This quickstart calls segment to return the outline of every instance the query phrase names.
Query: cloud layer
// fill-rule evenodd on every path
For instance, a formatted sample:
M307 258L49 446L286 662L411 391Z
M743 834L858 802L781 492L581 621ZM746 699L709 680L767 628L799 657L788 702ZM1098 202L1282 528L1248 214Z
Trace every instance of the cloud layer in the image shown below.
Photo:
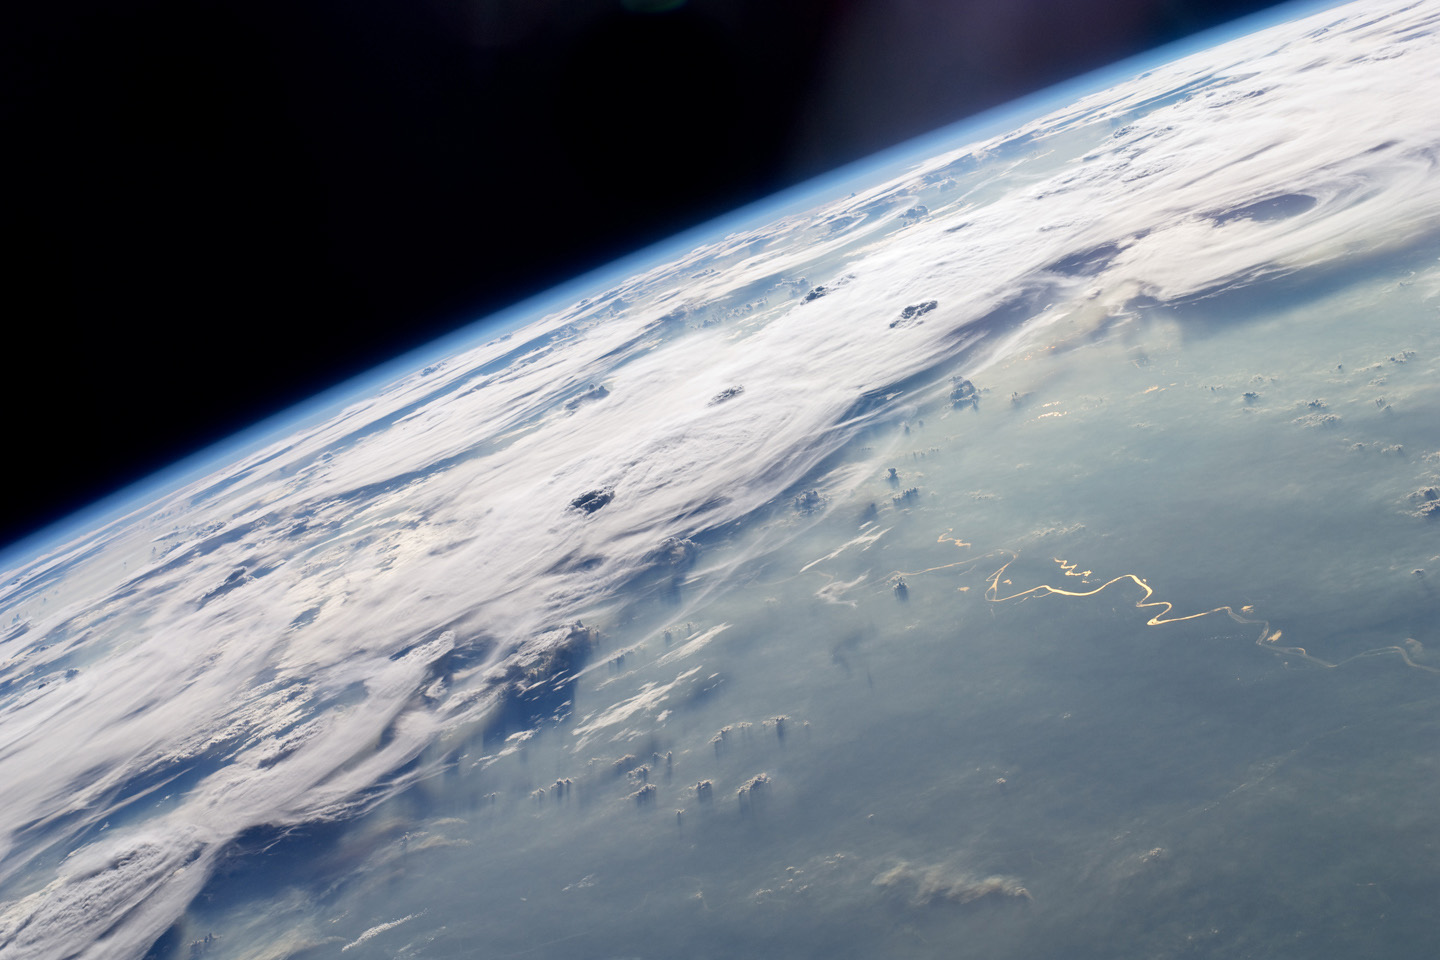
M488 343L461 350L125 518L36 559L6 576L0 694L0 799L8 831L0 841L0 948L6 957L137 957L183 910L232 843L248 829L347 816L424 777L517 689L563 679L589 635L571 625L674 587L703 556L705 543L815 490L814 510L856 477L826 464L869 426L902 418L915 397L1037 343L1060 318L1102 325L1121 317L1403 248L1440 231L1440 133L1430 92L1440 87L1440 6L1392 3L1329 11L1178 60L997 137L922 159L891 180L768 225L722 237ZM936 895L955 895L924 872L903 876ZM756 551L788 534L778 525L754 537Z

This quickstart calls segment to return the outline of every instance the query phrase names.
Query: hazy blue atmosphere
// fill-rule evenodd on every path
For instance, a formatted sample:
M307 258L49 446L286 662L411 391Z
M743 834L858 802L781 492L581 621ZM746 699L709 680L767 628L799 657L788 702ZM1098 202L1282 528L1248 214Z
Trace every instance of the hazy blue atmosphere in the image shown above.
M1371 2L1308 13L1073 97L999 131L971 128L834 195L728 227L611 276L484 341L458 342L102 525L73 531L13 563L0 590L0 956L18 958L547 957L1410 957L1437 942L1436 738L1440 731L1440 179L1437 175L1440 4Z

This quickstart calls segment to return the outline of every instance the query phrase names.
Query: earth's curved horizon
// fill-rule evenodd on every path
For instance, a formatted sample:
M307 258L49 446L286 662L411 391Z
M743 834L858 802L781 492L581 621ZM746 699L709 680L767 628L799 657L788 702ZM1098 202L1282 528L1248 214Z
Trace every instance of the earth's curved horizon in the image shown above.
M1427 92L1440 88L1440 3L1365 2L1290 16L1018 118L959 129L668 245L491 321L505 326L398 364L157 484L117 516L81 518L28 555L8 553L0 610L0 957L572 956L935 956L960 946L999 957L1408 954L1434 941L1433 736L1440 727L1436 576L1440 568L1440 127Z

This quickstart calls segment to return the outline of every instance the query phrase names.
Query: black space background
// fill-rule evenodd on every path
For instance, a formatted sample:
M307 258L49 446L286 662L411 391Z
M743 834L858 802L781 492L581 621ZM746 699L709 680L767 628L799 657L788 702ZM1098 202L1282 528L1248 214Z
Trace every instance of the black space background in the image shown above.
M645 1L550 0L48 0L12 6L0 19L0 103L5 163L0 468L0 545L367 368L523 297L743 203L988 107L1270 4L1241 0L693 0L666 12L635 10Z

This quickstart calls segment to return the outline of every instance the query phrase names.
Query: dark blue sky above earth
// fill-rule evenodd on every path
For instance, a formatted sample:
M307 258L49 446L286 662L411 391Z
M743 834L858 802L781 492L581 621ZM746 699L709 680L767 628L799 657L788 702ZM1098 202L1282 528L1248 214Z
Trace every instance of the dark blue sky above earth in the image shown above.
M79 0L11 6L0 29L0 81L11 166L4 200L12 253L6 268L9 375L3 383L11 496L0 509L0 543L9 542L256 420L509 303L776 190L992 106L1269 5L1255 0L785 0L628 0Z

